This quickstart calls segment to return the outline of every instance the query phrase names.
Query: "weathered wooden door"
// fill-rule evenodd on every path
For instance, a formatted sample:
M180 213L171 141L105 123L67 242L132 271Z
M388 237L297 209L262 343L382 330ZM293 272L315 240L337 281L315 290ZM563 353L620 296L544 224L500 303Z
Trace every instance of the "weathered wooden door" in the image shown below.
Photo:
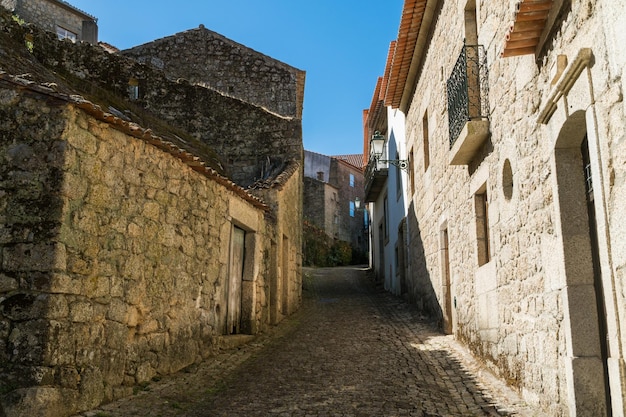
M242 288L243 271L245 249L244 245L245 239L245 231L237 227L233 227L231 239L230 258L229 274L228 295L227 328L226 328L227 334L236 334L240 332L241 316Z
M452 315L453 305L453 295L451 289L450 263L449 254L449 244L448 229L446 228L441 232L442 260L441 258L444 287L444 305L445 309L444 312L443 329L445 334L454 334Z

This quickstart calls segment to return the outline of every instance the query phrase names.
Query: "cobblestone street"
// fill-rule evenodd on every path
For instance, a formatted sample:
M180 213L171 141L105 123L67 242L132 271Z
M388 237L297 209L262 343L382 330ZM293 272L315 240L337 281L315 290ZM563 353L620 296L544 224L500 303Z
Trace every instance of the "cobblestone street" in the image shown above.
M275 328L244 346L224 351L198 366L151 384L130 398L115 402L81 415L104 417L150 416L194 416L385 416L533 416L513 392L483 369L449 336L443 336L417 314L413 306L387 293L375 290L362 268L335 268L331 269L307 269L303 293L303 306L298 312Z

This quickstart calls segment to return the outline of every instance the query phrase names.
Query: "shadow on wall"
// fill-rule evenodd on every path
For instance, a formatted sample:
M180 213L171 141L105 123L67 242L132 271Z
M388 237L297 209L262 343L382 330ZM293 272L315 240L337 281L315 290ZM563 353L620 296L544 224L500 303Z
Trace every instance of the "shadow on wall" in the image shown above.
M417 305L417 307L424 315L437 322L440 329L443 325L443 311L437 296L428 267L425 255L425 250L419 223L415 215L415 208L413 203L411 203L408 211L407 218L410 244L407 249L410 268L410 275L407 280L407 286L409 301Z

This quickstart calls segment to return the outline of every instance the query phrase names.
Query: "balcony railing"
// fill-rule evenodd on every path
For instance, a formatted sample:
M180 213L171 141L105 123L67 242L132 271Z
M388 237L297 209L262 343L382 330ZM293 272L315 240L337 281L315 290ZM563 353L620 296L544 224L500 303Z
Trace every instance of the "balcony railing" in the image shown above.
M386 182L388 174L388 163L379 161L378 158L370 157L370 158L365 171L365 202L374 202L378 197Z
M448 112L450 145L451 149L468 121L481 120L488 120L489 111L488 96L488 70L485 51L483 45L464 45L450 77L447 82Z

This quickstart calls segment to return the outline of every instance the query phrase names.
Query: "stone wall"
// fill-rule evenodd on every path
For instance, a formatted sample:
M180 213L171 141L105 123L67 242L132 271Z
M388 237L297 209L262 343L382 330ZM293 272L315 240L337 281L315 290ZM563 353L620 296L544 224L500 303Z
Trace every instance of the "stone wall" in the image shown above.
M598 243L605 297L609 348L608 369L614 413L623 414L624 367L620 323L624 323L623 268L623 226L615 215L624 201L623 173L624 131L623 80L624 54L615 49L616 29L615 11L599 2L574 2L557 21L546 51L540 56L500 57L512 11L509 3L477 2L478 40L486 48L489 71L490 138L468 165L450 165L446 83L466 37L463 2L443 2L433 22L434 27L406 121L407 148L414 150L415 190L410 190L409 213L411 294L441 319L447 303L454 304L451 320L454 334L524 394L525 399L550 415L596 415L604 414L605 406L598 336L594 290L575 281L589 249L584 233L574 235L569 224L588 229L588 224L566 216L570 206L581 204L564 185L562 159L559 149L588 133L593 177ZM489 262L479 263L480 215L475 197L485 191L488 198ZM578 77L572 67L585 48L591 48L593 60ZM424 167L423 115L428 114L430 166ZM555 91L572 87L565 91L566 101L556 96L557 109L553 116L542 119ZM569 65L564 68L570 87L563 87L558 78L558 56L566 56ZM445 293L446 269L450 273L451 293ZM571 178L583 173L568 173ZM444 244L444 230L449 240ZM580 153L580 144L573 151Z
M21 103L20 112L22 119L17 119L14 106L21 101L17 94L3 89L0 107L0 153L2 162L0 168L0 379L0 394L2 398L14 390L41 383L48 384L54 379L47 369L39 366L51 354L45 347L50 335L49 323L56 323L57 315L67 315L67 301L40 289L48 288L53 276L58 276L57 271L66 269L65 246L57 242L63 210L63 201L59 193L63 179L64 155L64 142L49 138L60 138L65 127L61 117L62 109L54 109L32 100ZM20 127L31 123L39 129L27 130ZM0 415L12 415L1 404Z
M328 186L325 182L309 177L304 177L304 197L303 202L305 219L322 229L326 230L327 220L326 190Z
M277 116L258 107L202 87L170 81L158 70L86 44L64 43L34 27L22 27L0 10L4 30L0 32L0 160L0 277L0 415L10 417L28 415L65 416L132 393L134 387L149 382L153 377L175 372L211 354L217 340L233 333L257 334L297 309L301 302L302 165L301 120ZM243 237L242 265L232 265L231 246L235 235ZM231 172L236 182L254 186L247 191L221 174ZM241 286L241 301L228 290L233 283ZM138 84L139 96L128 94ZM23 43L28 32L32 49ZM225 165L213 148L224 154Z
M123 51L124 55L160 69L175 79L182 78L193 84L205 85L222 93L265 108L272 112L289 117L301 118L304 87L304 72L287 65L213 32L200 25L199 28L183 32Z
M364 179L363 172L357 168L336 158L332 158L331 165L331 175L328 182L336 187L338 199L339 199L338 210L339 223L337 228L337 232L334 237L351 244L354 249L365 250L363 235L364 216L364 212L355 210L351 214L350 207L350 202L354 203L357 197L360 201L364 201ZM352 184L350 178L351 174L353 178Z
M2 149L3 158L2 191L5 197L2 208L2 268L0 274L0 354L3 360L1 392L5 415L62 415L94 407L103 402L132 394L134 385L149 382L153 376L173 373L211 354L215 337L224 334L231 230L234 224L247 228L247 234L254 237L253 268L245 273L253 288L246 290L249 316L242 319L250 331L258 331L268 324L266 294L268 268L261 260L269 251L270 236L261 210L188 167L178 159L74 109L45 106L41 101L21 97L4 89Z
M271 207L273 215L270 222L272 234L266 243L269 247L269 259L262 267L268 268L269 294L268 298L270 323L277 323L297 310L301 306L302 292L302 268L303 262L302 253L303 207L303 166L298 162L292 162L277 179L274 188L264 188L257 190L256 194Z
M86 44L75 45L57 41L55 36L35 31L33 56L49 69L66 77L95 101L107 99L122 117L127 115L140 124L151 124L156 122L167 125L165 129L179 135L175 128L203 142L210 147L216 160L216 169L222 167L228 176L240 185L246 187L257 181L266 179L276 175L292 160L302 160L302 132L300 119L279 117L254 104L225 96L214 90L184 82L172 82L159 70L122 56L108 53L102 49ZM130 100L128 91L130 83L138 83L138 99ZM147 109L153 117L139 113L138 109ZM113 94L120 96L112 100ZM181 142L180 147L189 146Z

